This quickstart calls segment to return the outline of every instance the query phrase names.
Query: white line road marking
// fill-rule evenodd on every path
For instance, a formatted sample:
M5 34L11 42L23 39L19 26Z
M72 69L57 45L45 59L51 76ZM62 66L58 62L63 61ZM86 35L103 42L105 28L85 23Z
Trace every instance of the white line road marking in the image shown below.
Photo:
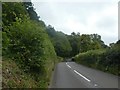
M91 82L91 80L87 78L78 72L79 71L74 70L74 72L89 82ZM71 68L70 64L69 66L67 62L66 65L70 68ZM95 84L93 85L96 87L99 85Z
M90 82L90 80L81 74L75 70L73 71L76 73L89 82Z
M96 84L94 84L94 86L99 86Z
M67 65L70 69L72 67L68 65Z
M66 63L66 65L70 68L72 67Z

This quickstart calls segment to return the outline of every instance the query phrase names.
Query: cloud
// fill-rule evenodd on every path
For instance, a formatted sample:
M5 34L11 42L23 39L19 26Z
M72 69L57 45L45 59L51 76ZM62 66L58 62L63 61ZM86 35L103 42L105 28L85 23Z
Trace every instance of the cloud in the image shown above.
M111 42L115 42L117 39L118 24L117 0L116 1L110 0L112 2L105 2L103 1L99 3L97 2L78 2L80 3L72 2L74 3L68 2L63 2L59 3L53 2L46 2L48 3L42 2L38 3L34 3L34 5L36 9L36 11L43 21L45 21L45 22L48 26L49 24L53 26L56 30L61 31L67 34L69 34L73 32L79 32L82 34L89 34L96 33L101 35L103 40L107 44L109 44ZM86 1L88 0L84 0Z
M118 2L118 0L30 0L33 2Z
M91 16L90 18L91 20L89 21L92 21L90 27L91 25L91 29L95 29L93 31L98 33L99 34L103 36L101 37L107 37L112 40L114 41L118 40L117 39L117 37L118 33L117 35L118 31L118 18L117 5L111 5L108 7L104 8L104 10ZM107 42L108 39L104 38L102 39L105 40ZM114 37L114 40L113 39Z

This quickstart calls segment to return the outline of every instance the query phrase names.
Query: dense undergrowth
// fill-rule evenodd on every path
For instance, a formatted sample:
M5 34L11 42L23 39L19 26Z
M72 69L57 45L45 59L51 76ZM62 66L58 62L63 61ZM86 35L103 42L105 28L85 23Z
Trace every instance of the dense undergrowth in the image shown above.
M76 62L87 66L90 67L101 70L105 72L108 72L116 75L120 75L119 65L120 55L120 41L119 41L112 47L107 49L93 50L88 51L83 53L79 53L79 54L74 57L76 58L74 58Z
M2 68L2 72L3 78L2 76L3 79L2 84L3 88L27 88L34 87L32 88L38 87L38 83L33 79L34 78L29 75L31 74L28 74L24 73L24 71L18 67L18 66L15 61L11 60L6 58L7 59L3 58L2 65L3 63Z
M24 7L28 5L31 6L31 3L24 3L26 4L19 2L21 3L10 3L7 2L2 4L3 6L3 11L2 15L3 19L2 42L2 56L6 58L6 59L3 58L3 83L3 87L13 88L14 87L21 87L28 88L33 87L42 88L47 88L49 84L52 71L54 67L54 66L58 60L53 46L45 30L47 28L46 27L43 21L37 20L36 19L37 17L35 11L29 7L26 8L30 8L31 12L29 12L29 9L27 9ZM18 82L15 77L19 78L20 77L17 73L18 70L18 73L23 73L23 76L26 77L22 79L22 84L18 85ZM12 74L8 73L9 71L9 67ZM11 78L9 79L6 77L9 77L9 74ZM10 81L6 82L7 79ZM7 68L7 73L5 68ZM31 85L26 85L27 83ZM33 84L32 86L32 82L33 80ZM32 11L32 16L31 14ZM5 69L5 73L4 71Z

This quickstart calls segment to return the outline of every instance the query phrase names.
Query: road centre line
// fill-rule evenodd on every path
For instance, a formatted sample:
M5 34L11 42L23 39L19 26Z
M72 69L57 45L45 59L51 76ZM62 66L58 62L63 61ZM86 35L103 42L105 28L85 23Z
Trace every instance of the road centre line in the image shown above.
M72 67L68 65L67 65L70 69Z
M72 67L66 63L66 65L70 68Z
M74 72L83 78L89 82L90 82L90 80L81 74L75 70L74 71Z
M91 82L91 80L87 78L78 72L79 71L74 70L74 72L89 82ZM67 62L66 65L70 68L71 68L70 64L69 66ZM96 87L99 85L95 84L93 85Z
M78 72L79 71L74 70L74 72L83 78L89 82L90 82L90 80ZM71 68L70 64L69 66L67 62L66 65L70 68ZM96 86L96 85L95 84L95 86Z
M95 84L94 84L95 87L99 85Z

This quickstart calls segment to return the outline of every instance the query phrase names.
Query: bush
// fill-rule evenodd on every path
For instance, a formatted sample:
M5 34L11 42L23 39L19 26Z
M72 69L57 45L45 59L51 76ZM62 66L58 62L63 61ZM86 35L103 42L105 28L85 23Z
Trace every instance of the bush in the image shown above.
M10 56L10 57L15 60L19 63L21 63L21 67L24 68L25 71L28 72L41 73L45 72L45 66L44 66L47 59L51 57L52 58L56 56L54 49L52 46L52 45L45 31L44 32L45 28L46 27L44 27L40 24L29 20L27 19L22 22L18 21L14 23L13 24L13 25L6 28L4 29L9 29L8 37L10 40L10 42L8 46L8 51L9 51L12 53L8 55ZM5 39L4 36L3 39ZM3 43L4 45L4 42Z
M75 61L79 63L87 66L90 67L102 70L103 71L109 72L116 75L119 75L120 73L118 69L118 65L120 57L120 48L116 47L114 48L102 50L91 50L84 53L81 53L75 56Z
M3 26L2 31L2 54L5 58L9 58L11 61L14 60L14 62L18 65L21 70L25 72L29 75L33 77L37 82L37 84L41 84L38 86L46 88L50 78L51 74L53 68L57 58L55 53L54 48L46 32L46 26L43 21L39 20L39 18L34 10L33 6L31 2L21 3L23 2L12 3L12 5L9 1L8 3L2 3L3 9L2 17L3 21L2 26Z

